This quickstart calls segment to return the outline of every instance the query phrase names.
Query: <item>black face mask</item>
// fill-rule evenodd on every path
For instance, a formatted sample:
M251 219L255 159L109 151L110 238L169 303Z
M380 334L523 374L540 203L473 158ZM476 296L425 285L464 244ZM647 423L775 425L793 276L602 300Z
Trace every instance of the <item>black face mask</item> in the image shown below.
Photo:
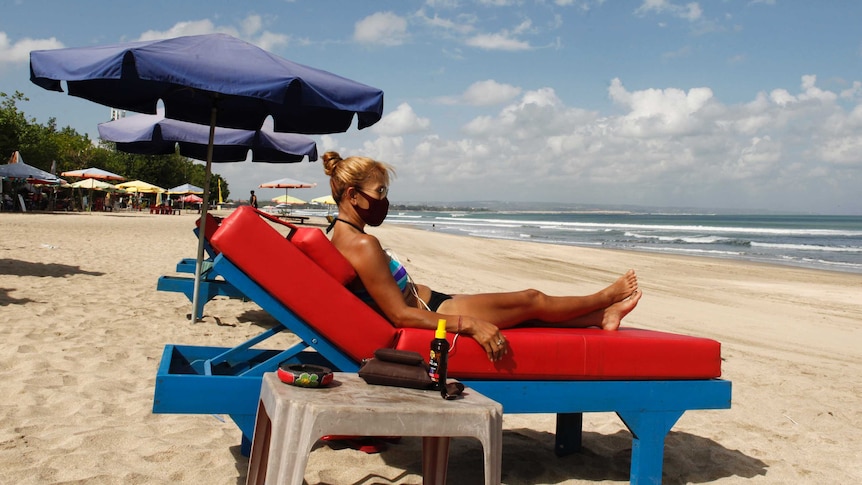
M357 190L358 193L364 197L369 204L369 208L365 209L355 205L354 209L367 225L374 227L381 225L388 213L389 203L388 198L378 199L373 198L367 195L362 190Z

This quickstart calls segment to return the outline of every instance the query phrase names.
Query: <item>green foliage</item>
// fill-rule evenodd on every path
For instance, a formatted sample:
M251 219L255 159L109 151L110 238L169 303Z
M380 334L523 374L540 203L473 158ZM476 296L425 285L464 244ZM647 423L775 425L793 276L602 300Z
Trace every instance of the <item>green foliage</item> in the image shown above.
M55 118L49 118L47 125L39 124L35 118L27 119L23 111L18 108L18 104L29 101L22 92L15 92L12 96L0 91L0 160L4 164L15 150L19 151L27 164L50 172L52 161L57 161L57 173L73 170L96 167L119 174L130 180L140 179L167 189L186 183L204 187L205 166L178 154L151 156L130 154L116 151L113 143L93 143L86 134L82 135L70 127L58 129ZM210 198L217 201L218 193L218 182L220 179L223 198L227 200L229 193L228 184L217 174L213 173L210 186Z

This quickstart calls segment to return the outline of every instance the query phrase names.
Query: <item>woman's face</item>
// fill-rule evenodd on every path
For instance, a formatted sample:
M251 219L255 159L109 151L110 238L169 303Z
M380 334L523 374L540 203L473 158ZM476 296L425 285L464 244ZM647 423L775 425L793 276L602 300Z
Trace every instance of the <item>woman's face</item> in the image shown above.
M388 214L389 202L387 197L388 193L388 187L385 182L385 178L380 174L366 181L362 186L354 188L357 192L356 203L354 209L358 215L362 218L365 223L371 226L379 226Z
M361 191L368 196L378 200L381 200L387 197L389 189L385 179L382 174L378 173L372 177L356 189Z

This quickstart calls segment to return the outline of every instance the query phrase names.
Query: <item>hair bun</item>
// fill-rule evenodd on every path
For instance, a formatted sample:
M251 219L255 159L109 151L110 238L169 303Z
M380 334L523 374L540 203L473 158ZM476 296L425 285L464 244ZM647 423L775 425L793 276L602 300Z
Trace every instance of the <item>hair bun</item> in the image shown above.
M332 151L324 153L322 158L323 160L324 171L327 176L332 176L337 165L342 159L338 152Z

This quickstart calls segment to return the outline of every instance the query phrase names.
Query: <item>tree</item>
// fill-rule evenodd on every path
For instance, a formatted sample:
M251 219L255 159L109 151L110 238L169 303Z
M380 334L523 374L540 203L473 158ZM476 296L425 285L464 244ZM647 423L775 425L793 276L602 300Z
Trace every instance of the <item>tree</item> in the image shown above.
M53 162L57 161L57 173L91 167L98 167L121 175L130 180L140 179L165 188L173 187L187 182L203 187L205 176L204 166L178 154L152 156L129 154L117 151L114 144L106 142L93 143L86 134L82 135L69 126L58 130L56 118L50 118L44 126L34 119L28 119L17 104L30 101L23 93L16 91L12 96L0 91L0 156L7 158L16 150L20 152L28 164L49 171ZM211 195L218 195L218 180L222 180L222 196L227 198L229 193L226 182L214 172L210 185Z
M8 158L15 151L20 149L21 143L28 126L30 124L23 113L17 107L17 102L29 100L20 92L16 91L11 97L4 92L0 92L0 126L0 151L4 158Z

